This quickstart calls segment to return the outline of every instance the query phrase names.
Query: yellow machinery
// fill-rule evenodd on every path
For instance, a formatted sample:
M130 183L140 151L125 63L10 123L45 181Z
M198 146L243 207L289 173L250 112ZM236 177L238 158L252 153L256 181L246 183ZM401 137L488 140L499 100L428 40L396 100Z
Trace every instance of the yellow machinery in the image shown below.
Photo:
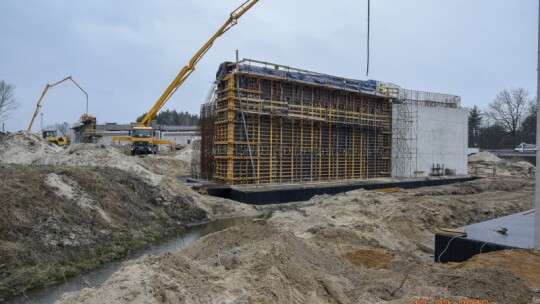
M62 147L66 145L68 142L66 137L61 136L57 136L57 131L55 130L43 130L42 133L42 137L47 141L55 144Z
M71 80L86 96L86 111L88 111L88 95L77 82L74 81L71 76L69 76L53 84L47 84L40 97L36 105L35 111L31 119L27 131L31 132L34 121L38 114L41 107L41 102L49 89L55 86L68 80ZM56 130L42 130L42 137L47 141L58 145L59 146L64 146L69 142L65 136L58 136Z
M171 141L155 139L155 130L149 126L151 121L163 106L185 81L195 69L196 65L208 51L211 47L216 39L224 34L232 27L237 24L238 19L257 3L260 0L247 0L235 10L231 13L229 18L207 42L206 42L183 68L157 101L144 117L137 125L133 127L129 137L114 137L112 142L127 141L131 143L131 155L142 153L157 153L157 145L164 144L169 145L173 145Z

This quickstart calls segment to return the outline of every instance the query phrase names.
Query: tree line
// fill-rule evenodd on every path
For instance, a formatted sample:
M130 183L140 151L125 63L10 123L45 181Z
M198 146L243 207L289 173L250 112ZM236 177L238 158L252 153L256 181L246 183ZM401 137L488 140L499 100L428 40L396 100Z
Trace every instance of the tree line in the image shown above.
M158 113L154 118L154 119L158 124L169 125L194 126L198 125L199 120L199 116L197 114L193 114L183 111L178 112L175 110L171 110L173 111L167 109ZM136 121L139 122L143 119L146 114L146 113L138 117Z
M498 93L494 100L489 104L487 110L480 110L476 105L469 110L468 123L469 147L476 147L482 149L505 149L514 148L522 142L529 143L536 143L536 121L537 113L536 98L531 98L529 92L522 88L508 90L504 90Z

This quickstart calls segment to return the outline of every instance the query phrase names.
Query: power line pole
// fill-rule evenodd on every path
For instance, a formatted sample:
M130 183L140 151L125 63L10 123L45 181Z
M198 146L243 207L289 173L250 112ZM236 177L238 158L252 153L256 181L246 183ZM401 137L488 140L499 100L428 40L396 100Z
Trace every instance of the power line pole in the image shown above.
M40 131L43 131L43 112L41 112L40 115Z
M538 166L540 158L540 150L537 149L540 145L540 134L539 130L540 124L540 67L540 2L539 0L538 29L538 45L537 80L537 118L536 141L537 148L536 155L536 165ZM540 176L537 172L535 179L535 204L536 208L535 213L535 227L534 246L536 250L540 250Z

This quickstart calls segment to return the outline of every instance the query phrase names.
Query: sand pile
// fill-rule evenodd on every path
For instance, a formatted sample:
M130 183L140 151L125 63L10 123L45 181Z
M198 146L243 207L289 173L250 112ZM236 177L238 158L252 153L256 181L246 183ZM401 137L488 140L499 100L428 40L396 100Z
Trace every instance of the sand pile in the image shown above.
M2 195L0 213L0 226L4 229L0 237L0 273L3 277L0 286L0 304L9 294L20 293L29 288L54 281L63 281L63 270L67 274L73 274L123 256L136 248L168 234L175 233L186 226L203 223L209 221L205 211L198 207L190 193L168 193L159 186L155 186L142 180L140 176L123 170L100 167L89 168L66 166L24 166L3 164L0 168L0 191Z
M536 169L534 165L524 161L517 162L509 160L504 160L488 152L484 151L468 157L468 168L469 174L486 177L501 176L512 176L525 177L534 176Z
M132 157L131 159L139 165L151 172L161 175L165 175L175 177L188 176L190 175L189 164L184 161L174 158L174 157L157 154L158 155L149 155L142 157Z
M483 179L474 180L466 183L460 183L445 185L434 187L426 187L414 189L414 194L417 196L435 196L458 195L469 195L478 194L486 192L505 191L509 191L513 192L521 190L528 191L534 191L534 181L530 179L518 178L485 178Z
M510 271L522 278L530 286L540 288L540 278L538 266L540 263L540 253L533 250L504 250L477 255L465 262L461 263L453 263L449 266L457 269L461 268L466 269L474 269L483 267L487 267L505 269Z
M520 279L508 271L491 269L448 269L438 266L421 265L418 261L396 258L385 267L351 263L346 257L349 253L342 255L296 236L292 233L278 229L269 222L243 224L208 236L178 254L167 254L161 258L151 257L126 264L122 270L116 273L98 289L85 289L81 292L64 295L58 303L286 303L411 303L418 297L430 299L442 297L455 300L466 297L475 298L489 298L491 302L531 303L532 295ZM370 251L359 251L358 255L370 255ZM404 262L407 262L407 272L403 273ZM373 260L378 256L362 258ZM403 279L408 272L408 280Z
M94 144L73 144L68 148L56 154L47 155L39 160L37 163L43 165L66 165L71 166L110 167L134 173L142 177L153 185L157 185L161 181L161 176L153 173L146 169L135 161L135 158L126 155L114 147Z
M283 210L274 210L269 220L279 227L294 231L298 236L308 239L315 238L318 242L325 241L331 247L337 242L343 242L342 250L354 251L371 247L383 248L389 252L401 252L407 255L412 254L416 257L423 255L426 250L433 247L433 233L442 228L454 228L494 217L525 210L522 206L533 207L532 198L534 191L534 180L522 181L497 182L493 180L479 180L477 181L439 187L432 187L402 191L392 195L362 190L357 190L333 196L323 195L315 197L310 201L301 205L287 204L296 208L278 207Z
M0 138L0 162L19 164L32 164L38 160L55 154L63 149L46 141L38 136L32 133L24 131L19 132L7 135Z
M431 196L411 190L390 194L359 190L333 196L320 195L307 202L262 207L267 211L268 221L260 220L209 235L180 252L159 258L148 258L128 264L98 289L86 289L81 292L64 296L61 303L97 303L105 301L112 303L126 303L132 301L143 303L402 303L410 303L419 298L430 300L445 298L457 303L462 298L489 299L490 303L532 303L533 297L524 281L509 270L481 267L477 269L451 269L433 262L433 233L442 227L451 228L531 208L533 195L532 187L516 184L516 189L511 189L512 182L491 188L476 184L471 187L465 183L456 185L465 189L452 194ZM478 189L472 194L467 194L470 188ZM495 181L487 179L481 182L489 184Z
M187 163L190 163L192 158L193 151L193 141L192 141L177 153L174 157L176 159L183 161Z
M469 156L468 161L471 162L500 162L501 160L500 158L486 151L483 151L476 154Z
M209 218L213 219L218 218L241 216L250 216L258 213L252 207L229 200L201 195L179 182L178 177L189 175L189 163L171 156L163 155L129 156L116 147L93 144L74 144L58 153L39 159L36 164L47 165L61 165L79 167L93 167L116 168L140 177L150 185L159 186L161 190L161 195L166 200L179 196L194 203L200 208L205 210Z
M191 162L193 150L191 143L179 151L167 151L154 155L148 155L136 157L128 157L125 159L146 170L156 174L174 177L176 178L180 177L191 176Z
M348 262L331 254L317 249L290 233L279 231L270 224L250 223L208 236L181 254L169 254L159 258L147 258L138 263L127 266L128 272L114 274L102 290L85 289L82 293L63 297L59 303L88 303L106 300L115 303L123 303L135 299L140 303L336 303L350 303L350 296L354 299L361 298L361 286L368 283L367 279L353 280L354 277L361 278L359 269L351 268ZM114 281L122 285L120 295ZM142 282L145 288L137 287ZM124 294L130 294L130 298L125 298Z

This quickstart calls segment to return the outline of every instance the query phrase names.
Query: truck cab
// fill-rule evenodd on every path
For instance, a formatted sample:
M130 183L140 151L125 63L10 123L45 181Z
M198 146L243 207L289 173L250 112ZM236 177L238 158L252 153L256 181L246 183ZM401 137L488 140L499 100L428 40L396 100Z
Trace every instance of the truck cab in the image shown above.
M133 128L130 135L132 139L131 148L131 155L148 154L157 154L157 146L154 139L155 131L150 127L138 126Z

